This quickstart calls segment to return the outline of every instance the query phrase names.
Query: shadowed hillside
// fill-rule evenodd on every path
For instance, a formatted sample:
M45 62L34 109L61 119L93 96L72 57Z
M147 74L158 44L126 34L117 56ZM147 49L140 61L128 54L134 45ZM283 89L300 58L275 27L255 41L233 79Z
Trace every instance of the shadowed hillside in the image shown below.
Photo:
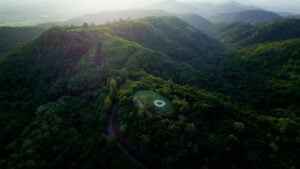
M23 43L28 42L28 41L38 37L40 35L45 31L47 30L46 28L38 27L0 27L0 55L7 52L13 51L17 46L22 44Z
M300 38L300 20L292 19L283 20L278 22L270 22L265 24L257 25L253 25L245 23L239 23L219 25L216 29L216 36L220 38L223 42L235 45L236 46L248 46L253 45L259 43L279 41L284 40L296 38Z

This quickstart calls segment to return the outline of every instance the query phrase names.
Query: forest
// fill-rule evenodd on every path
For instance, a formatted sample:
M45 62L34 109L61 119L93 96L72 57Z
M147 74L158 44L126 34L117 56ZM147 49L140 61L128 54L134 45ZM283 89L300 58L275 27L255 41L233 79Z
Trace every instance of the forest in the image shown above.
M204 32L190 23L199 21L192 15L188 22L177 16L164 16L133 19L124 19L100 25L64 26L20 28L4 27L0 28L0 36L8 36L14 40L0 42L0 169L89 169L103 168L112 169L254 169L296 169L300 167L300 118L299 114L300 86L300 19L285 19L256 24L242 22L213 24L210 33Z

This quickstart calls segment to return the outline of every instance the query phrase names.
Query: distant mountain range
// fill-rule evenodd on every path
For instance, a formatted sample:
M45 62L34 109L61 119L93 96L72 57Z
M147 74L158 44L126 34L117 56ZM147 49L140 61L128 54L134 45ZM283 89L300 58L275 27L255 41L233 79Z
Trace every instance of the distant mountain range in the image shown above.
M186 3L178 2L174 0L164 0L166 1L161 1L153 5L147 7L145 8L154 9L158 9L173 13L196 13L206 17L214 16L214 15L222 13L227 13L243 11L248 10L263 10L260 8L255 6L251 6L243 5L235 1L231 1L223 3L204 3L192 2Z
M288 17L292 18L296 18L300 19L300 15L293 15Z
M248 10L262 10L261 8L254 6L243 5L235 1L231 1L227 2L218 4L212 3L189 3L189 5L193 6L209 15L210 16L222 13L226 13L237 12Z
M134 9L130 10L110 11L105 11L97 13L90 14L86 14L78 17L76 17L67 21L67 23L75 25L81 25L85 22L90 24L93 23L98 25L107 23L108 22L119 21L117 20L124 19L137 19L146 17L151 16L171 16L172 14L166 12L161 10L147 10L137 9Z
M78 26L84 24L84 23L93 24L99 25L120 20L120 19L125 20L138 19L153 16L159 17L162 16L176 16L182 20L199 29L205 33L210 35L211 33L212 35L212 23L208 20L201 16L196 14L188 13L175 14L166 12L158 9L152 10L134 9L130 9L132 10L111 11L107 11L93 14L88 14L68 20L65 24Z
M210 19L214 22L225 23L239 22L256 23L279 20L283 18L283 17L275 13L262 10L246 10L248 11L244 11L228 13L219 14L215 16L214 16Z
M261 8L254 6L241 4L235 1L231 1L222 3L201 3L193 2L187 3L179 2L172 0L164 0L166 1L161 1L153 5L145 8L161 10L172 13L194 13L203 16L213 22L243 22L256 23L268 21L282 19L280 18L293 15L292 13L282 12L275 12L267 11Z
M231 44L235 46L240 46L244 47L254 45L260 43L274 42L278 41L282 41L295 38L300 38L300 20L296 19L285 19L283 20L274 22L270 22L266 24L259 24L239 23L235 23L219 25L216 29L216 37L222 41L222 42Z
M174 0L163 0L165 1L160 1L156 3L146 7L144 8L149 9L158 9L163 10L167 12L174 13L192 13L201 14L201 15L205 14L204 11L202 11L199 9L191 5L184 3L179 2Z
M55 9L49 11L43 7L40 9L24 13L24 11L28 11L30 8L21 9L17 8L13 10L0 10L0 25L5 26L7 25L18 26L34 25L49 22L58 22L54 24L59 26L61 22L67 18L73 18L64 23L69 23L75 25L81 24L85 22L90 23L101 24L122 19L137 19L149 16L178 16L181 14L194 14L199 15L213 22L218 22L225 18L225 21L220 22L233 22L238 21L255 23L265 21L260 19L256 20L256 12L249 12L252 11L258 11L257 16L265 18L266 21L273 20L273 18L280 18L276 15L283 17L299 18L299 15L284 11L267 11L264 9L256 6L248 5L244 5L233 0L228 2L218 3L181 2L174 0L163 0L143 8L117 11L102 11L98 13L90 14L86 14L82 16L78 16L78 14L65 12L64 15L61 9ZM239 18L234 15L243 15ZM273 12L273 14L269 13Z

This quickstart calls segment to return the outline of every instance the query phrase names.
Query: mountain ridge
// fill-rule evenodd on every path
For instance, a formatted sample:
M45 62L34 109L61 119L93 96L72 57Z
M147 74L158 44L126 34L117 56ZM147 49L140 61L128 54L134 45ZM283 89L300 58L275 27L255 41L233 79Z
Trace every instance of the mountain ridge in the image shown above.
M255 6L251 6L243 5L236 1L232 0L233 1L230 1L222 3L215 3L217 4L209 3L187 3L190 4L205 12L207 13L205 14L209 14L209 17L223 13L227 13L238 12L248 10L263 10L260 8Z
M132 20L137 19L141 19L146 17L150 17L154 16L158 17L167 16L176 16L188 23L201 30L209 35L212 35L212 24L210 21L199 15L190 13L176 14L170 13L160 10L154 10L134 9L130 9L132 10L116 11L109 11L92 14L90 14L84 15L80 17L74 18L66 22L65 24L70 25L80 26L85 23L92 24L100 25L101 24L105 24L109 22L113 22L117 21L121 19L125 20L127 19Z
M247 10L245 11L237 12L220 14L213 17L212 18L213 21L216 22L230 23L235 22L257 23L267 22L269 21L280 20L284 18L275 13L267 11L261 10Z

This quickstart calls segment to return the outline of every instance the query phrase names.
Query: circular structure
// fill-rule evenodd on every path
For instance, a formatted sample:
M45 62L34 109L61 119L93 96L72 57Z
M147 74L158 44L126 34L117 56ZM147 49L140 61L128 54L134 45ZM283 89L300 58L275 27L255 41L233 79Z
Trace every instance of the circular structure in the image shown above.
M173 110L173 108L170 100L167 98L163 96L158 93L148 90L139 90L134 94L133 101L136 107L142 111L146 110L147 112L156 113L163 113L172 112Z
M164 107L166 104L166 102L162 100L156 100L153 102L156 107Z

